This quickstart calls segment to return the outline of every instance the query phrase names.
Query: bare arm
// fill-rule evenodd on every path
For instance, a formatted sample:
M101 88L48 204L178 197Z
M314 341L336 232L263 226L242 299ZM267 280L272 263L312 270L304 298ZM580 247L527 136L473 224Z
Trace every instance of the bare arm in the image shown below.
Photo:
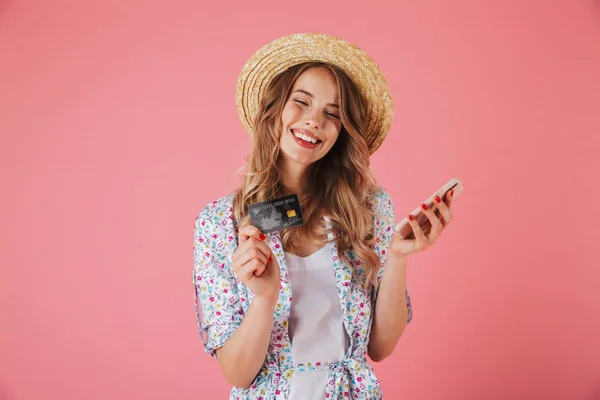
M268 348L271 333L273 326L273 318L276 298L256 296L253 300L241 324L229 340L220 348L216 350L218 360L226 380L233 385L242 388L250 387L264 362Z
M245 388L250 387L265 360L273 325L274 310L279 295L280 279L279 266L272 256L271 250L265 242L265 236L256 228L252 226L242 226L239 231L240 237L240 244L232 258L232 269L236 276L254 293L254 297L240 325L233 334L216 353L224 375L228 382L238 387Z
M408 313L406 295L406 257L398 257L393 254L389 254L386 267L382 277L375 307L368 348L368 355L373 361L378 362L388 357L394 350L407 325Z

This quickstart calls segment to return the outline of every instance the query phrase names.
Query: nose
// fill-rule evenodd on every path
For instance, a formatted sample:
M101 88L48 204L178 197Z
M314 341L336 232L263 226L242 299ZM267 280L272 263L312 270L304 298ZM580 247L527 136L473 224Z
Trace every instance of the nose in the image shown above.
M317 110L313 109L310 109L306 111L305 120L305 122L304 122L306 126L311 128L316 129L320 127L322 122L322 117Z

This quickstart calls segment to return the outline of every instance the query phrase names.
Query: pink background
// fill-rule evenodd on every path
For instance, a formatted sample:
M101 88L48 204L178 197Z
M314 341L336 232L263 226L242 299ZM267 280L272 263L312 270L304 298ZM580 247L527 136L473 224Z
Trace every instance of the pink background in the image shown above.
M374 171L395 200L398 221L452 175L461 178L467 191L454 208L455 221L432 250L410 258L409 281L416 315L391 358L374 365L388 399L600 399L600 257L598 253L600 153L600 1L402 1L388 4L310 1L295 3L151 1L0 0L0 222L0 399L226 399L229 388L216 363L203 353L196 328L191 277L193 221L204 204L233 190L250 145L237 116L234 99L237 74L249 56L266 42L289 33L318 31L344 37L366 50L383 68L395 97L396 113L388 139L372 159Z

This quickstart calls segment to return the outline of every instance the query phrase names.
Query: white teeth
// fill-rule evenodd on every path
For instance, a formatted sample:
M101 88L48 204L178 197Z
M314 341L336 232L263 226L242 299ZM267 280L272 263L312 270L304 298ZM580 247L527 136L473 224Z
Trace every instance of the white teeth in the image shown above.
M304 134L296 133L298 132L293 132L294 135L299 138L310 143L314 143L313 144L317 143L317 140L308 136Z

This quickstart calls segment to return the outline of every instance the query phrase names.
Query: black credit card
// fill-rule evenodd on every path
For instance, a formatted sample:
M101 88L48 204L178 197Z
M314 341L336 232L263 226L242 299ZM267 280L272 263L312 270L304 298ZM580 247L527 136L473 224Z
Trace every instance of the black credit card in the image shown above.
M297 194L290 195L271 200L249 205L248 209L253 226L257 227L262 233L269 233L292 227L303 225L303 219Z

